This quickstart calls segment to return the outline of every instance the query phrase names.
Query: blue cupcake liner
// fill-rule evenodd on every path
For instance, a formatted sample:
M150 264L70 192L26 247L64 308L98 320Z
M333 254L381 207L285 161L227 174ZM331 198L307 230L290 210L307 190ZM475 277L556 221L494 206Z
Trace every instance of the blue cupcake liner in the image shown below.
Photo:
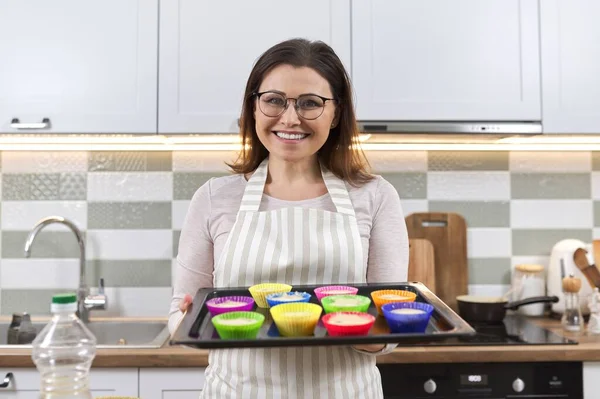
M418 302L398 302L392 303L384 304L381 309L389 327L392 333L421 333L425 332L434 308L433 306L426 303ZM393 310L400 309L417 309L423 311L423 313L417 314L402 314L392 313Z
M277 305L289 303L308 302L310 301L311 295L305 292L300 292L294 291L292 292L274 293L266 296L267 303L272 307ZM282 299L290 296L298 294L302 295L302 297L297 299L288 300Z

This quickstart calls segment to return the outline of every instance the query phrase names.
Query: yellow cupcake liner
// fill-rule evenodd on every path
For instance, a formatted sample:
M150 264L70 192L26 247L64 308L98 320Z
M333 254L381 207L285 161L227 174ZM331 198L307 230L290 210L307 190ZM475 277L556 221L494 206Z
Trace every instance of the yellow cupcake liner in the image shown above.
M289 303L275 306L270 309L270 312L276 325L280 335L288 337L297 336L309 336L314 334L314 329L319 321L322 310L321 306L311 303Z
M254 285L249 288L250 293L255 301L258 307L263 308L268 308L270 307L266 299L267 295L275 293L280 293L291 292L292 286L287 284L275 283L262 283L260 284Z
M416 298L416 294L414 292L403 290L380 290L371 292L371 296L376 307L379 315L383 315L381 308L384 304L390 303L401 302L414 302ZM402 297L402 299L398 298L391 299L382 297L386 295L393 295Z

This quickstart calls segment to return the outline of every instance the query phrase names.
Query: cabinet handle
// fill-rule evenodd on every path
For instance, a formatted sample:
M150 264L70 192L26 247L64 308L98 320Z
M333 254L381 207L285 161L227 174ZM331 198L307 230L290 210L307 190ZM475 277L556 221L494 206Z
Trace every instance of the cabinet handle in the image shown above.
M13 118L11 121L11 127L17 129L45 129L50 127L50 119L48 118L43 118L42 122L34 123L24 123L20 122L18 118Z
M6 375L4 378L3 383L0 384L0 388L8 388L13 378L13 373L10 372L6 374Z

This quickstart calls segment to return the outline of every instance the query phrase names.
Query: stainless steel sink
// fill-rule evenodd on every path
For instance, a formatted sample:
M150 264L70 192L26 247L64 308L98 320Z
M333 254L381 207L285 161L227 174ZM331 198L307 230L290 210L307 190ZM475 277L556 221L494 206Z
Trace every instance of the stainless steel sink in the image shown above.
M102 320L96 321L92 320L87 325L97 339L97 349L122 348L127 348L131 349L140 348L159 348L166 342L169 337L168 327L166 321L116 321ZM31 345L7 345L7 333L10 322L6 321L0 321L0 349L4 349L31 348ZM32 323L39 333L46 323L34 322Z

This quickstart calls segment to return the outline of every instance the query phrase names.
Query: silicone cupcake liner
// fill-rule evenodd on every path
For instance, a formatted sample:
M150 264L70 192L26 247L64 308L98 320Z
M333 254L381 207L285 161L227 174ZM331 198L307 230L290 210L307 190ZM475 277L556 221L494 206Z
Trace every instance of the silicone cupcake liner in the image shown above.
M292 286L287 284L273 283L262 283L250 287L249 290L257 305L262 308L268 308L270 307L266 299L267 295L275 293L282 293L291 291Z
M403 290L379 290L371 292L371 296L376 307L379 315L383 315L381 310L381 306L388 303L414 302L416 298L416 294L414 292ZM382 297L386 295L392 295L402 297L402 299L398 298L388 298Z
M276 325L280 335L288 337L297 336L309 336L314 334L314 330L319 320L322 310L321 306L311 303L287 303L271 307L270 312Z
M370 305L371 301L368 297L360 295L332 295L323 298L321 302L324 309L326 313L341 312L345 311L348 312L367 312ZM341 302L345 300L353 300L357 303L353 304L344 304Z
M322 321L326 328L330 336L338 336L361 335L367 335L374 323L376 318L370 314L361 312L333 312L335 313L330 313L323 316ZM364 321L364 323L349 325L330 324L332 318L345 315L359 315Z
M383 313L391 332L394 333L421 333L425 332L430 318L434 308L432 305L420 302L398 302L394 303L389 303L382 306ZM395 313L392 311L398 309L414 309L422 311L420 314L405 314Z
M295 292L290 291L290 292L270 294L266 296L267 303L271 307L282 304L291 303L298 303L309 302L311 295L305 292L299 292L295 291ZM295 296L301 296L297 298Z
M228 296L224 297L214 298L205 302L210 313L213 317L220 314L237 311L251 311L254 305L254 301L251 297L247 296ZM219 306L214 306L227 301L239 302L240 305L223 307Z
M229 312L213 317L211 320L221 339L252 339L256 337L265 319L265 316L256 312ZM226 320L234 320L237 319L250 319L254 321L250 324L240 325L232 325L226 324Z
M356 295L359 289L354 287L349 286L337 285L332 285L330 286L326 286L315 288L314 292L320 302L323 297L334 295Z

